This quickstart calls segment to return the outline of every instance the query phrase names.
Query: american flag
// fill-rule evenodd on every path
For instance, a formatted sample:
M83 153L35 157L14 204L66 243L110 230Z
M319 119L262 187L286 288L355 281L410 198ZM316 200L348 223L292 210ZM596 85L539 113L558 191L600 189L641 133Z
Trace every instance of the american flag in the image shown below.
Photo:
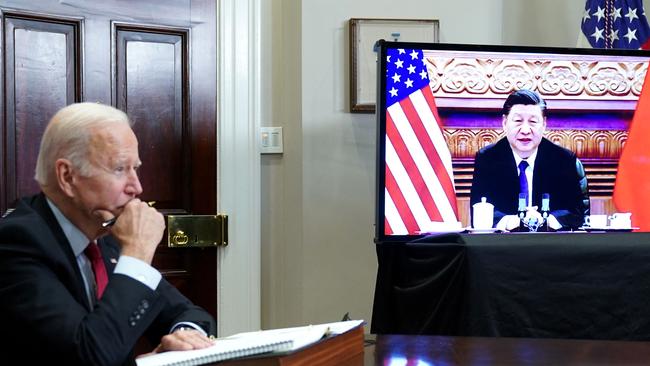
M582 34L592 48L646 49L650 48L650 28L643 7L642 0L587 0L581 26Z
M429 79L422 50L388 48L386 63L387 67L386 82L386 139L385 160L386 164L385 181L385 235L395 234L399 235L414 234L424 231L434 222L457 223L458 219L456 197L454 188L451 156L440 126L441 122L429 84Z

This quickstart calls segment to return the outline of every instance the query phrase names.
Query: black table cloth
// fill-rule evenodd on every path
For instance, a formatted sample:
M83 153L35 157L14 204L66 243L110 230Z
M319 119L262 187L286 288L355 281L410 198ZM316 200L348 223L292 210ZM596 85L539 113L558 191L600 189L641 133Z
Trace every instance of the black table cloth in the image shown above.
M371 329L372 333L559 338L649 340L650 336L650 233L511 233L507 234L451 234L430 236L411 243L383 243L377 245L378 269Z

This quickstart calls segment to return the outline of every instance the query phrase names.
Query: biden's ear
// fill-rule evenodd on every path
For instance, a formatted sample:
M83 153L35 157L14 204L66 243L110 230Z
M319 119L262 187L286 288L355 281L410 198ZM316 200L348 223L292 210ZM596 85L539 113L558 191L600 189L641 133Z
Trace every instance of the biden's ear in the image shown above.
M55 164L55 168L56 182L59 188L66 196L70 197L74 197L74 191L75 177L76 173L70 161L66 159L61 158L56 160Z

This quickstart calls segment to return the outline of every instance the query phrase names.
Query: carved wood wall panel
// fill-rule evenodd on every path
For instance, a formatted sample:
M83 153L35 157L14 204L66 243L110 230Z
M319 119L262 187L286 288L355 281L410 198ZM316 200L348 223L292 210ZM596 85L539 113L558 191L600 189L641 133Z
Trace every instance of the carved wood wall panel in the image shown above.
M600 107L618 109L621 101L637 102L648 66L645 59L637 57L613 57L582 55L564 55L560 56L513 53L510 57L501 53L490 54L486 53L461 53L449 51L432 51L424 52L430 77L430 85L435 97L440 98L443 106L454 102L458 97L495 100L493 107L501 107L496 100L503 100L512 91L523 88L534 90L548 100L580 100L593 103L584 104L592 107L594 102L604 104ZM608 107L606 101L616 102ZM446 53L449 57L440 56ZM446 98L453 99L446 102Z
M133 128L139 140L140 155L143 161L141 179L143 187L147 187L142 196L144 200L156 200L156 207L168 213L188 213L191 207L189 178L191 174L190 151L192 144L190 140L188 82L188 31L174 28L150 27L118 23L114 25L115 50L114 73L116 78L114 91L117 108L125 111L134 123Z
M628 135L627 131L597 130L547 130L544 135L549 140L574 152L581 159L618 159ZM478 128L444 128L443 132L453 158L474 158L475 154L482 148L497 141L505 136L502 130Z
M0 198L0 208L1 212L12 206L17 198L36 193L40 190L33 177L41 137L48 120L58 109L81 99L81 85L82 65L80 48L81 44L81 20L61 17L51 17L11 11L3 12L2 25L4 32L4 56L0 62L0 69L5 68L3 86L0 90L0 109L4 110L2 122L4 130L4 138L0 143L0 149L4 157L0 161L0 169L4 191Z

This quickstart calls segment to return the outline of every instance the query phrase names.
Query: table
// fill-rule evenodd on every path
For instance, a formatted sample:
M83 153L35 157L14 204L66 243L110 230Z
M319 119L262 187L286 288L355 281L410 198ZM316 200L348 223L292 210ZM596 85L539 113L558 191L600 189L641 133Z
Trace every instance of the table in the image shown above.
M430 336L395 335L377 335L376 344L365 348L363 364L359 361L356 365L491 365L569 365L647 365L650 355L650 344L644 342L622 341L546 339L500 338Z
M382 334L428 334L464 336L555 338L630 340L650 340L650 233L511 233L507 234L447 234L428 237L414 243L377 244L378 268L371 332Z
M234 360L209 365L235 365L260 366L297 365L304 366L311 365L315 362L324 365L349 366L382 366L413 365L423 366L440 365L498 365L502 366L513 365L563 365L567 366L578 365L647 365L650 358L650 343L630 341L507 338L463 337L411 335L366 335L368 342L363 352L343 361L338 360L306 359L302 362L270 362L265 358L257 358Z

